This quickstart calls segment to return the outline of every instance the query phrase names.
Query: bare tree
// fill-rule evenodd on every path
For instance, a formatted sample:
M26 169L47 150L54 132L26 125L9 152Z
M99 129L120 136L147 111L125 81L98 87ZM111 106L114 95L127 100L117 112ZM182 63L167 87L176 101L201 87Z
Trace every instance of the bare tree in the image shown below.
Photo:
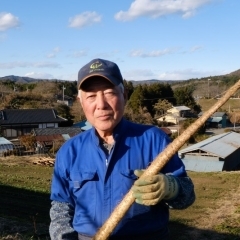
M172 105L168 100L164 99L163 100L159 99L158 102L153 105L153 107L155 111L155 117L158 117L166 113L166 111L172 107Z

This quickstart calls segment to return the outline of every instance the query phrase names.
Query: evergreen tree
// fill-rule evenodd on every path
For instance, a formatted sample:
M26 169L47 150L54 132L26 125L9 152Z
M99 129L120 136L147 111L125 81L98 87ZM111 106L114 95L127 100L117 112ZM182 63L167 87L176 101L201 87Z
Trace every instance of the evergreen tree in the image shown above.
M140 109L143 109L144 105L144 90L142 86L143 85L138 85L132 94L128 102L127 107L127 108L131 108L133 112L138 113L140 113Z
M124 84L125 90L127 93L127 97L129 100L131 96L134 91L133 83L130 81L128 81L124 80Z
M194 87L192 86L184 86L186 87L181 87L174 90L174 96L176 100L176 105L179 106L184 105L192 109L193 112L198 113L202 110L201 109L200 105L197 104L193 96Z

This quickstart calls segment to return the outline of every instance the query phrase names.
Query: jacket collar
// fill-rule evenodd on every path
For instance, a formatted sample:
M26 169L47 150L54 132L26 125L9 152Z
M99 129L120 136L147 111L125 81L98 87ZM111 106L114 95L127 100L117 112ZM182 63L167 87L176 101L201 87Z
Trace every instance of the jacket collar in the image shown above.
M126 119L122 118L121 120L114 129L113 132L113 136L115 143L119 138L125 131L124 129L126 125L127 121ZM100 140L96 132L96 131L95 127L92 127L91 132L92 138L94 142L95 142L98 147L100 143Z

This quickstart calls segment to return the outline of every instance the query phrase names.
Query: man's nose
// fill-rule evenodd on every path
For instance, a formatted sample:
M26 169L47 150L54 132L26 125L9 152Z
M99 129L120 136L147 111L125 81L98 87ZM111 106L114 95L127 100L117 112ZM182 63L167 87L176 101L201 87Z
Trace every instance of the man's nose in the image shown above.
M107 104L107 102L105 98L104 94L99 94L97 97L97 108L101 109L106 108Z

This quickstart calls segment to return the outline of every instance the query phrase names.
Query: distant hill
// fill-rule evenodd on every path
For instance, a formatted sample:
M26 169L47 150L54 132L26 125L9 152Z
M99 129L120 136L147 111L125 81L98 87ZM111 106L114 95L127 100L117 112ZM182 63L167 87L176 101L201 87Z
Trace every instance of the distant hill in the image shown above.
M30 83L42 81L61 81L63 80L53 79L38 79L27 77L23 77L19 76L9 75L10 76L0 77L0 81L4 81L8 80L13 81L17 83ZM135 86L141 84L148 84L159 83L164 83L173 84L180 83L180 84L188 80L164 80L150 79L148 80L130 80L133 84ZM214 76L216 79L216 77L220 77L221 78L225 76L236 76L240 77L240 69L225 75L218 76ZM204 81L209 78L212 78L213 76L208 76L210 77L206 77L198 79L198 81L204 80ZM64 80L67 81L69 80ZM192 79L188 79L190 80Z
M234 76L236 76L240 77L240 69L237 70L226 75Z
M41 79L36 79L28 77L23 77L11 75L9 76L2 77L1 76L0 81L6 81L8 80L13 81L17 83L26 83L37 82Z
M36 82L34 83L41 81L69 81L67 80L50 79L38 79L27 77L23 77L19 76L9 75L10 76L0 77L0 81L5 81L9 80L14 82L17 83L32 83Z
M177 83L180 81L172 80L160 80L153 79L149 80L129 80L133 83L133 87L134 86L141 84L147 84L162 83L166 83L170 84Z

